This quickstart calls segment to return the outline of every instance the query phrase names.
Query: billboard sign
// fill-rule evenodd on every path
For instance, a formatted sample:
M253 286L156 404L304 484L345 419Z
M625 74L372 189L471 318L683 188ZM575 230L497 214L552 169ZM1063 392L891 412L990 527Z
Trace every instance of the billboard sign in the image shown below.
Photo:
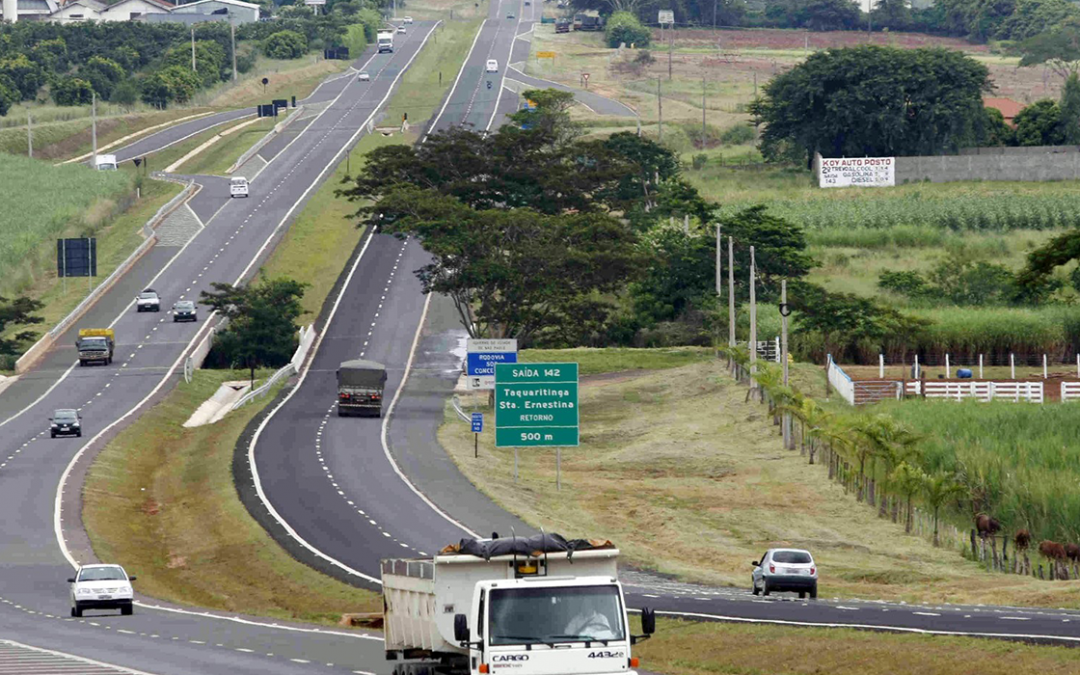
M862 158L820 158L819 187L823 188L844 187L886 187L895 185L895 174L896 158L892 157Z
M97 263L96 238L65 238L57 240L57 274L58 278L73 277L97 277Z
M517 339L470 339L467 342L467 349L466 372L468 388L474 390L493 390L495 385L495 363L517 363Z
M674 24L674 14L673 10L658 10L658 23L663 24Z
M495 365L495 419L496 447L574 447L579 445L578 363L536 363Z

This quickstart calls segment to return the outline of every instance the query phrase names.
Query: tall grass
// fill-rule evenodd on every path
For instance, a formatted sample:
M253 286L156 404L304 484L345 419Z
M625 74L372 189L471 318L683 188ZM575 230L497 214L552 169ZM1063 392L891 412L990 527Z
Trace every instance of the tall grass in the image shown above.
M1038 541L1043 538L1076 542L1080 539L1080 465L1080 406L1073 404L1028 405L1004 402L982 403L972 401L961 403L910 401L902 403L883 404L883 409L920 432L924 466L930 471L962 469L966 473L969 484L979 490L985 500L984 508L1002 522L1009 532L1026 526Z
M132 191L132 174L125 172L98 172L81 165L55 166L18 156L4 156L0 166L0 191L3 207L0 211L0 279L7 286L15 271L33 252L50 239L64 235L79 236L87 234L111 216L116 204Z

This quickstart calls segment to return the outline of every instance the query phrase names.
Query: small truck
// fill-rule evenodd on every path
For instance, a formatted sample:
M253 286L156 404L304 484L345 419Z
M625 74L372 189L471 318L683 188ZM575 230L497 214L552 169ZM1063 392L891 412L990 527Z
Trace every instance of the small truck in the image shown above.
M80 329L76 343L80 367L91 363L99 362L105 365L111 364L114 352L114 330L106 328L107 329Z
M393 52L393 43L394 31L388 30L381 30L377 32L377 47L378 53Z
M387 377L385 366L376 362L363 360L349 360L341 363L337 372L338 386L338 417L353 415L373 415L381 418L383 394Z
M655 615L648 607L642 610L642 635L631 635L622 588L617 578L618 549L608 541L566 540L555 533L534 536L463 540L428 559L382 559L381 576L384 599L384 640L387 659L395 662L393 675L469 675L511 673L526 675L605 675L612 672L635 675L639 660L631 656L631 646L655 632Z

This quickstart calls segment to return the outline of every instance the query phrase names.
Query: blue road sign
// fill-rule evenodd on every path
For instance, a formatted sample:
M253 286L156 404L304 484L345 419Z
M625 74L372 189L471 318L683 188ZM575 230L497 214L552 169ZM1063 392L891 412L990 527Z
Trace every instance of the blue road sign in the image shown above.
M469 352L467 355L467 376L488 376L495 377L495 363L517 363L517 352Z
M471 424L473 433L482 433L483 429L483 413L471 413Z

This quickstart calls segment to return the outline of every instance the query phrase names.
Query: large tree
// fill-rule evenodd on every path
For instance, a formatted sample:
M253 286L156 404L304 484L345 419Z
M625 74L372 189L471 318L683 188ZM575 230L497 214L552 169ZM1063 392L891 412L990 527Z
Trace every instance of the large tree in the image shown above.
M904 50L874 45L819 51L795 68L774 78L764 88L764 96L751 106L758 122L766 124L762 139L762 152L770 159L790 158L810 163L816 151L827 157L860 156L932 155L978 142L985 120L981 95L990 89L987 67L955 50L937 49Z
M214 348L220 352L224 362L250 369L252 381L255 368L263 366L281 366L288 362L296 348L299 327L296 322L303 310L299 302L304 292L305 284L291 279L282 278L267 280L255 285L242 287L224 283L212 283L213 291L202 291L199 302L217 311L229 320L226 329L215 334Z
M1064 79L1080 70L1080 18L1069 18L1051 29L1034 35L1023 41L1018 47L1022 56L1020 66L1031 66L1045 64Z
M36 337L36 333L29 330L20 331L9 337L2 337L9 326L28 326L42 323L44 319L32 314L43 307L42 303L27 297L20 296L13 299L0 297L0 356L13 356L28 342Z

